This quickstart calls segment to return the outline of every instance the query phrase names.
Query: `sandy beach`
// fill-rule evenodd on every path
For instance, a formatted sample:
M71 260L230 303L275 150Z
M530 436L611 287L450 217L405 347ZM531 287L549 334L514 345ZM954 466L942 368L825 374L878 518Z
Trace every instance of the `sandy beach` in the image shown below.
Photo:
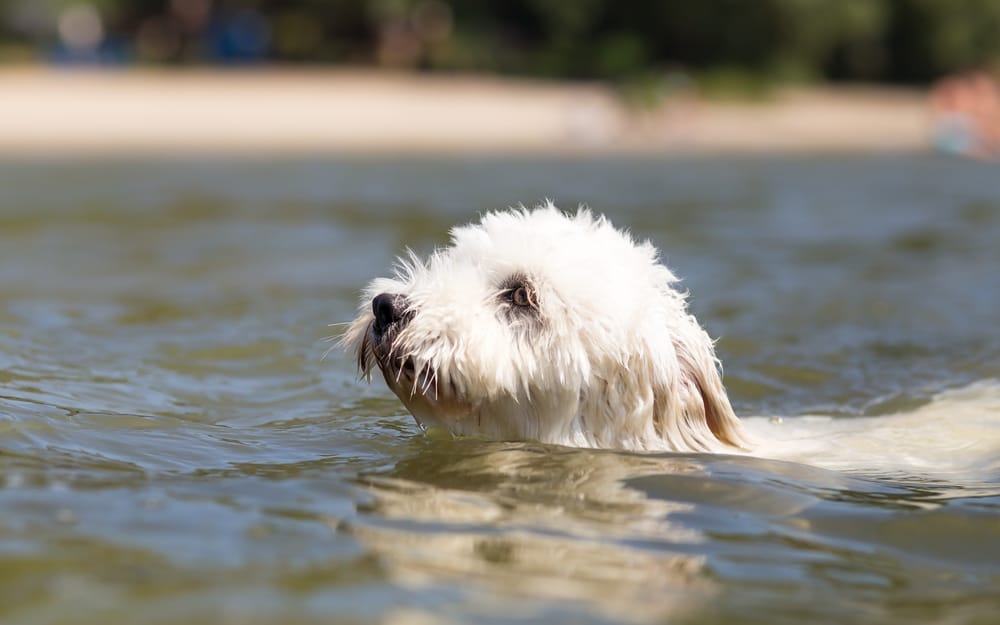
M603 84L545 82L491 77L420 75L353 70L127 70L111 71L11 68L0 70L0 153L3 157L169 155L204 153L236 156L365 153L531 153L535 154L759 152L908 151L927 149L928 112L924 92L875 88L813 88L781 91L765 102L716 102L688 96L666 98L658 108L639 110L627 105L615 90Z

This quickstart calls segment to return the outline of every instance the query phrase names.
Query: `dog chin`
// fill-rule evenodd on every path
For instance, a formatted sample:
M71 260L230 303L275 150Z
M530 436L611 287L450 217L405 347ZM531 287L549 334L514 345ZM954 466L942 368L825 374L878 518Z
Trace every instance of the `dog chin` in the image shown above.
M434 385L424 393L419 384L415 385L411 377L405 376L396 377L391 371L383 370L382 372L388 386L414 417L421 429L442 428L452 432L456 432L456 426L460 421L467 420L474 412L472 404L462 399L440 391Z
M422 429L442 428L456 433L458 423L467 420L476 412L472 402L467 401L452 392L450 385L439 385L436 374L428 367L422 367L418 373L411 358L394 359L385 354L379 354L375 360L389 389L395 394L414 417Z

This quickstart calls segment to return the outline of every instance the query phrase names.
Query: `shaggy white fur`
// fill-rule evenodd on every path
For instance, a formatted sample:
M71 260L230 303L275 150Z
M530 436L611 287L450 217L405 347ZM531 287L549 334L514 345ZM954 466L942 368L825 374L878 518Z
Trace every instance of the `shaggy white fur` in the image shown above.
M637 242L585 208L570 216L548 204L542 207L484 214L479 223L452 229L451 244L423 261L412 253L398 263L394 277L374 279L363 294L359 314L341 341L357 355L360 371L367 377L375 366L422 427L442 427L454 433L578 446L632 450L735 451L747 447L747 439L725 393L711 339L687 310L686 294L676 289L677 277L659 261L657 250L648 242Z

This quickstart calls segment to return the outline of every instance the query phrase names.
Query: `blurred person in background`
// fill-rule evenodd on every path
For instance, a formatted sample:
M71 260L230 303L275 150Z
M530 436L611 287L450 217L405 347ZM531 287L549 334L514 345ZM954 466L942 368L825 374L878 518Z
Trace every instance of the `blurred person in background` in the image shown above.
M978 158L994 158L1000 155L1000 93L996 82L987 72L975 71L946 77L933 85L930 96L931 116L931 138L934 149L947 153Z

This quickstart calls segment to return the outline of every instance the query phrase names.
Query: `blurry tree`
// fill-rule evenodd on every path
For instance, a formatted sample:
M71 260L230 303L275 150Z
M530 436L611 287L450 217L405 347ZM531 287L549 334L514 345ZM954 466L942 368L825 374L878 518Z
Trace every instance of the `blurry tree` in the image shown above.
M487 71L528 75L625 80L679 70L707 79L719 77L737 81L842 80L925 82L947 73L1000 61L1000 0L579 0L157 0L0 0L0 58L24 58L178 64L250 62L368 64L437 71Z
M1000 0L893 0L889 3L892 8L893 21L885 36L890 57L889 78L906 81L923 81L960 69L995 64L1000 58Z

